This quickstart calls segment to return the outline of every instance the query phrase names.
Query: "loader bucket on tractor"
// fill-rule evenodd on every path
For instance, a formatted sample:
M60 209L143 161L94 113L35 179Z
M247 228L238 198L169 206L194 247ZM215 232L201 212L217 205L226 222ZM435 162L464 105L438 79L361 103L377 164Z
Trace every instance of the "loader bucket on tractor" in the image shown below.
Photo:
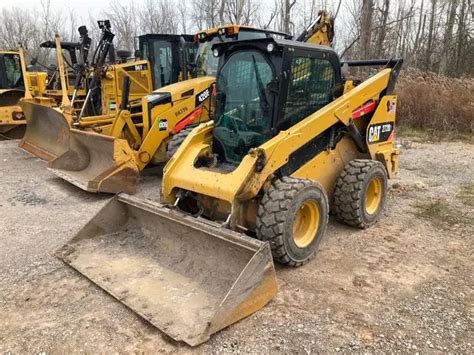
M58 251L59 256L67 263L172 338L195 346L209 339L210 335L255 312L268 303L277 292L276 278L270 248L268 244L207 222L203 222L179 212L168 209L157 203L142 200L123 194L114 197L74 238Z
M77 186L86 191L93 192L100 192L117 193L121 192L134 193L139 173L139 170L135 162L134 153L126 140L98 134L93 132L89 132L71 129L69 133L69 143L67 151L57 158L49 162L48 166L53 173L67 181Z
M32 154L44 160L50 161L60 156L67 151L69 143L69 131L72 123L59 108L55 108L26 100L21 100L19 104L23 111L26 119L27 125L25 134L19 145L23 149Z

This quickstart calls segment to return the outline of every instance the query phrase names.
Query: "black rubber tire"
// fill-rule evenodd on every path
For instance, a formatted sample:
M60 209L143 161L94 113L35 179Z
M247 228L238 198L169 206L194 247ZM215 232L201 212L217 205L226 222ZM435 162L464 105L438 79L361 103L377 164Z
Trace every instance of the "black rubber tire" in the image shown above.
M335 215L339 220L348 225L359 228L364 229L376 223L380 218L385 207L387 191L387 174L384 166L380 161L362 159L358 159L349 162L342 171L337 181L334 196L333 210ZM382 194L380 203L375 213L368 214L365 207L365 198L369 182L376 177L380 177L382 184Z
M323 188L319 183L304 179L289 177L284 177L274 181L270 187L265 193L259 204L256 223L256 234L258 239L269 242L271 247L273 257L275 261L289 266L298 267L308 262L315 254L317 247L326 232L328 221L328 198ZM302 204L308 200L313 200L317 205L319 209L319 223L316 235L309 245L303 248L298 247L293 240L293 224L296 213Z
M178 133L173 135L168 143L167 148L167 158L169 161L176 152L185 139L189 134L196 126L197 125L192 125L194 126L188 126L184 128L179 132Z

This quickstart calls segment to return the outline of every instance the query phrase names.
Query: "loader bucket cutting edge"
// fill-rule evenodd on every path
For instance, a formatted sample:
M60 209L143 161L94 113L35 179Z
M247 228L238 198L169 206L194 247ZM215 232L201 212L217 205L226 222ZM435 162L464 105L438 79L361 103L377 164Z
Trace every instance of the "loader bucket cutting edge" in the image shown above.
M140 200L121 193L112 199L77 235L58 251L59 256L67 263L176 341L183 341L192 346L205 342L212 334L253 313L267 304L277 292L276 277L269 245L232 231L202 222L182 213L170 210L156 203Z
M61 155L68 150L69 138L70 122L58 108L54 108L30 101L22 100L18 102L24 113L27 125L25 134L19 145L24 150L44 160L50 161Z
M86 191L94 192L121 193L119 192L134 193L139 174L139 170L134 159L134 152L125 140L95 133L71 129L69 137L69 150L59 157L49 162L48 166L54 174Z

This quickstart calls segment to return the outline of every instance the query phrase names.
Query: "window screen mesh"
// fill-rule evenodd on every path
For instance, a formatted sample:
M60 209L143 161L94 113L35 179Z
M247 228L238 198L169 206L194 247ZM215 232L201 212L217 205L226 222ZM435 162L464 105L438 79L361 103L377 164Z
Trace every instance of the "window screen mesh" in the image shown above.
M334 69L328 60L304 57L295 57L292 59L291 74L289 84L287 100L284 107L284 117L283 121L287 123L285 126L292 126L329 103L332 99L332 89L335 83Z

